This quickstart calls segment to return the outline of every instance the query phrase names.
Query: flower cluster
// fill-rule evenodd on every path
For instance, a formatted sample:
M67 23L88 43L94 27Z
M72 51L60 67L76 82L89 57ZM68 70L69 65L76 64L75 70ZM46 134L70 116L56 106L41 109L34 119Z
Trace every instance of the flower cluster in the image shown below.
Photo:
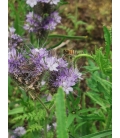
M18 127L13 131L13 135L9 138L15 138L20 137L26 133L26 131L24 127Z
M33 12L29 12L26 16L27 20L26 18L26 24L24 25L24 29L29 31L30 32L37 32L41 30L42 26L42 17L41 17L38 15L34 13L33 15Z
M27 0L26 2L29 6L34 7L38 2L47 3L51 4L52 6L52 4L57 5L59 1L60 3L60 0Z
M57 25L57 24L61 22L61 18L58 13L59 12L54 11L56 12L51 13L50 16L46 17L48 18L43 18L37 14L33 13L34 12L29 12L26 16L27 20L26 18L26 24L24 25L24 29L29 31L30 32L37 32L35 33L40 32L43 30L50 30L50 31L55 29Z
M13 27L9 29L9 44L8 63L8 67L9 75L26 90L30 89L38 91L45 85L49 88L52 88L56 90L57 88L61 86L66 93L67 95L68 93L73 91L72 85L73 87L81 78L81 74L78 70L68 66L68 63L62 58L58 58L52 55L50 51L48 51L44 48L29 48L29 50L27 50L25 46L24 49L18 48L22 44L23 46L23 40L19 35L15 34L15 30ZM53 5L55 5L60 1L58 0L27 0L26 3L30 5L32 7L34 7L33 12L29 12L26 16L26 24L24 25L24 29L30 32L34 32L40 40L41 37L42 39L42 35L49 31L55 29L57 24L61 22L61 18L58 13L58 12L54 10ZM47 8L47 13L46 11Z
M61 22L61 18L58 13L59 12L54 11L56 12L51 13L49 17L44 21L44 26L42 27L46 30L50 30L50 31L55 29L57 25L57 24Z
M77 83L79 79L82 79L81 76L82 75L78 70L71 67L72 68L66 68L68 67L59 69L59 71L57 72L52 72L50 79L50 84L54 86L55 87L59 87L61 86L66 93L66 94L70 94L68 93L73 91L72 85L73 86Z
M60 85L66 93L67 94L69 94L70 90L72 93L73 89L72 86L74 86L81 77L81 73L79 73L77 69L72 68L68 68L68 63L64 60L62 58L58 58L51 55L49 53L45 48L39 48L41 49L34 48L36 49L31 49L29 55L29 59L27 56L27 58L22 54L15 51L17 50L13 49L9 52L9 57L8 61L9 67L9 74L14 78L17 76L21 76L21 81L23 84L23 81L29 78L29 80L35 80L35 78L39 78L36 81L36 85L40 82L42 86L42 81L46 81L49 85L55 88L58 88ZM47 80L40 79L43 77L39 77L46 72L48 72L49 76L48 74ZM28 81L27 84L30 85L31 85L31 81Z
M19 35L15 34L15 28L11 27L10 29L9 27L8 38L9 41L8 46L10 48L16 48L17 46L17 48L22 44L23 40Z

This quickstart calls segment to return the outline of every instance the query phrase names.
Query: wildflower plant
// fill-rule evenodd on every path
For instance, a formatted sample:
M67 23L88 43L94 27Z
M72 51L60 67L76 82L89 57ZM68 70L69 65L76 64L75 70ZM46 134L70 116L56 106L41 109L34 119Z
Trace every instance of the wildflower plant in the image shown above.
M109 74L111 70L111 66L110 61L106 60L106 56L110 56L110 46L108 43L109 32L106 27L103 31L107 32L105 37L106 41L106 48L107 52L104 56L101 50L96 50L95 55L91 55L84 53L77 55L72 58L72 62L66 59L64 55L60 56L52 53L65 39L86 39L86 36L74 36L54 35L50 35L50 32L56 29L57 25L60 24L62 19L58 11L58 7L65 3L64 1L56 0L27 0L25 1L27 9L25 17L24 25L21 27L24 31L24 35L22 36L18 34L16 29L12 26L9 27L8 38L8 65L9 83L14 82L15 87L14 91L21 95L20 99L18 108L13 109L9 109L9 115L13 116L11 120L12 124L12 133L10 129L11 138L12 137L34 138L32 137L41 138L43 137L48 138L54 137L61 138L75 137L76 138L83 135L79 135L80 132L78 128L81 126L87 124L80 112L82 112L79 104L82 96L81 91L79 87L80 82L83 78L82 74L78 69L76 61L83 57L87 57L93 59L98 65L100 70L107 75L109 80L111 78L111 74ZM60 42L54 46L48 48L47 42L48 38L53 38L59 37L63 39ZM105 81L105 85L101 84L105 91L108 87L111 91L111 84ZM111 96L109 92L109 96L107 105L111 106ZM105 127L107 130L111 125L109 120L107 120L107 124ZM103 132L103 135L107 136L108 133L111 134L111 130ZM109 110L101 104L99 105L105 110ZM31 43L32 38L34 37L35 43ZM101 66L101 62L104 62L106 66ZM86 114L90 109L85 109ZM75 109L76 115L72 114ZM87 96L92 97L88 92ZM88 115L87 117L88 121L90 119ZM102 133L97 133L98 136ZM99 55L100 61L97 55ZM97 116L99 121L100 118ZM86 66L85 68L89 70ZM109 63L109 65L105 63ZM9 90L11 91L11 87ZM111 110L108 111L111 112Z

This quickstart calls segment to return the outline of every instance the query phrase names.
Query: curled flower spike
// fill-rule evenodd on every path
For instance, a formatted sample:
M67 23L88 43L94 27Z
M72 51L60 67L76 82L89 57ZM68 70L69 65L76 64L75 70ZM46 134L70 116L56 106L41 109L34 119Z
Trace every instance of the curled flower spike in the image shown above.
M15 28L14 27L10 27L9 29L8 36L8 46L10 49L15 48L21 47L22 45L23 39L21 38L22 37L16 34L15 33Z

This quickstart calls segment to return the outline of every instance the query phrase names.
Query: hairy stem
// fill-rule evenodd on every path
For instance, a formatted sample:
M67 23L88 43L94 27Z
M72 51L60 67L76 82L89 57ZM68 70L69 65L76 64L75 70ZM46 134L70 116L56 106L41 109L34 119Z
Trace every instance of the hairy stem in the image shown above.
M45 105L37 95L36 97L41 104L43 106L47 113L48 115L50 113L46 106Z
M79 58L84 57L90 58L94 60L93 56L92 56L88 54L80 54L76 56L75 56L73 60L74 66L75 66L75 64Z

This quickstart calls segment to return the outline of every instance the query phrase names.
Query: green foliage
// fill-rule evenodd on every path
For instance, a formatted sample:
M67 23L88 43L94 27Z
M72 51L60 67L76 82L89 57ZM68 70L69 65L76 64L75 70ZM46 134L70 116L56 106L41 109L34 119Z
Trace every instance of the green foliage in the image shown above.
M12 115L20 113L23 113L24 112L23 107L17 107L13 109L8 111L8 115Z
M34 124L29 126L28 130L27 128L27 133L30 132L38 131L42 130L42 126L39 126L41 125L36 123Z
M112 68L111 61L107 58L107 54L106 56L102 51L102 48L98 49L96 49L95 54L94 56L93 56L96 63L99 67L101 71L107 75L111 75L112 73Z
M109 31L104 25L103 29L104 33L105 44L106 54L107 58L110 54L110 49L112 42L112 30L110 29Z
M56 111L57 125L57 129L56 127L57 131L56 129L57 133L57 138L68 138L67 128L66 124L67 122L65 121L67 121L66 117L65 102L65 94L63 90L61 89L63 88L59 88L57 92L55 103L56 107Z
M66 31L67 35L70 36L74 36L75 34L75 33L74 29L72 29L68 27L60 25L58 28L59 28Z
M112 130L105 130L107 131L102 131L94 134L90 134L86 136L80 137L83 138L102 138L108 136L110 136L112 134Z
M20 115L14 118L13 121L23 120L27 119L25 120L31 120L29 121L35 120L33 121L44 120L45 118L45 111L44 110L40 110L38 111L37 112L37 113L34 111L27 113L22 114L24 115Z
M74 26L76 32L77 28L78 30L79 25L86 25L87 23L81 20L78 21L77 18L78 17L71 14L70 14L66 17L71 20Z
M100 138L110 136L112 134L111 130L112 126L111 122L112 118L112 68L111 57L112 53L111 49L112 39L112 29L109 29L104 26L103 29L104 32L105 46L100 48L96 47L94 54L89 54L86 52L80 53L73 58L75 68L76 67L76 63L80 58L85 57L87 58L87 66L82 67L86 70L82 73L86 75L85 80L86 90L82 90L81 87L82 83L76 84L73 88L74 92L69 94L65 96L65 92L63 92L62 88L59 88L56 95L54 93L52 101L45 102L44 98L39 96L41 101L33 100L28 97L28 93L21 89L15 86L10 77L8 79L8 90L9 108L8 112L9 118L9 128L13 129L19 126L23 126L25 125L24 121L28 121L26 127L27 133L22 137L27 138L31 138L33 137L38 138L42 137L51 138L55 137L60 138ZM49 50L56 48L63 42L67 39L76 40L86 40L88 36L76 36L77 31L81 25L86 25L86 29L89 33L93 28L94 30L94 26L83 21L78 19L78 9L76 5L75 15L70 14L66 15L68 20L73 24L73 27L71 28L61 25L58 27L65 31L66 31L66 35L59 34L55 35L51 34L47 36L50 41L53 39L60 39L58 43L48 48ZM28 6L25 6L25 1L15 0L9 0L9 4L8 2L11 24L10 22L9 26L15 26L16 31L19 35L23 35L24 31L22 27L24 23L25 17L27 10L31 11ZM31 43L38 47L45 47L50 42L46 42L46 37L42 42L35 41L35 36L31 33L30 35ZM57 120L57 128L53 130L47 131L47 125L51 124ZM68 4L68 2L61 0L57 8L59 8L61 5ZM47 90L41 89L40 91L46 93ZM46 109L48 109L47 115L46 113ZM88 76L85 74L89 74Z

